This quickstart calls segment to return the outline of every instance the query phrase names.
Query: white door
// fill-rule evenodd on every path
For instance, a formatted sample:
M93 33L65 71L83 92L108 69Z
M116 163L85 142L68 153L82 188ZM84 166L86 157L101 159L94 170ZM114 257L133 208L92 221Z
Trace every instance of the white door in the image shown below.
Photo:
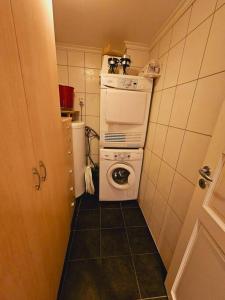
M186 219L173 258L168 274L166 282L167 291L170 299L185 300L225 300L225 129L225 103L224 103L216 125L203 167L200 171L201 175L199 176L200 184L196 187ZM206 169L207 165L211 170Z

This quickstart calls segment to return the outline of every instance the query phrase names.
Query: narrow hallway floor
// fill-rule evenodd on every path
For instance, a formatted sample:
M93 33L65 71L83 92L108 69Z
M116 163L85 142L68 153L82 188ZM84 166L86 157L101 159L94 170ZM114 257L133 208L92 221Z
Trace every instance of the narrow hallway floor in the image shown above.
M59 293L59 300L125 300L152 299L163 300L167 299L165 287L163 283L166 275L166 272L153 240L145 222L137 201L115 202L99 202L96 196L84 195L78 200L72 224L70 240L65 261L64 270L61 281L61 287Z

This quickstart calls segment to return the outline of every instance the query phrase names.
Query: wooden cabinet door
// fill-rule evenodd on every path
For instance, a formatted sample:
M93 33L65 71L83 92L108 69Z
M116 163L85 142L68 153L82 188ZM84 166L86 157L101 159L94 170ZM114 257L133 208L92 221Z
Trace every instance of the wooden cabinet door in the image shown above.
M38 164L40 160L44 162L47 170L47 179L42 185L42 190L40 194L44 212L44 223L47 229L43 233L46 242L43 246L46 255L47 275L51 285L52 296L48 300L55 298L59 283L67 244L69 235L70 223L70 208L66 198L67 194L65 176L67 176L65 166L62 130L61 130L60 107L58 91L58 83L56 65L56 56L54 30L52 7L52 1L48 0L37 0L33 1L27 0L12 0L12 9L19 52L24 86L27 102L35 154Z
M37 178L32 175L32 168L36 164L32 139L27 111L27 106L21 72L11 7L9 0L1 1L0 20L0 89L1 93L0 106L0 164L1 168L0 177L0 300L10 300L14 299L21 300L50 300L50 287L46 275L46 266L44 261L43 244L45 241L41 233L43 229L43 206L37 195L41 193L34 188Z

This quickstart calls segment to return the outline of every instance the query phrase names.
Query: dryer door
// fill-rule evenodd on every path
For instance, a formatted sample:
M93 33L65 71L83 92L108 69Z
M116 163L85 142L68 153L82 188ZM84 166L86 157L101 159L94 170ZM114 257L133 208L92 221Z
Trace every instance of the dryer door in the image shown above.
M144 124L146 116L149 113L146 109L148 100L147 93L139 91L133 91L113 89L108 88L106 91L106 96L105 101L106 105L105 118L107 123L136 125L140 125Z
M110 167L107 174L108 182L115 188L120 190L124 190L128 189L135 184L135 173L132 167L130 166L129 165L116 163Z

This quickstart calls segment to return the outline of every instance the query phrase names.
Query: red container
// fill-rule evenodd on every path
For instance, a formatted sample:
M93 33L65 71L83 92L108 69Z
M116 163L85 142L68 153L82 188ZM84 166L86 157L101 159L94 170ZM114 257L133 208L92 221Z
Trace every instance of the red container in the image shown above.
M69 86L59 85L60 103L61 108L73 109L74 90L74 88Z

